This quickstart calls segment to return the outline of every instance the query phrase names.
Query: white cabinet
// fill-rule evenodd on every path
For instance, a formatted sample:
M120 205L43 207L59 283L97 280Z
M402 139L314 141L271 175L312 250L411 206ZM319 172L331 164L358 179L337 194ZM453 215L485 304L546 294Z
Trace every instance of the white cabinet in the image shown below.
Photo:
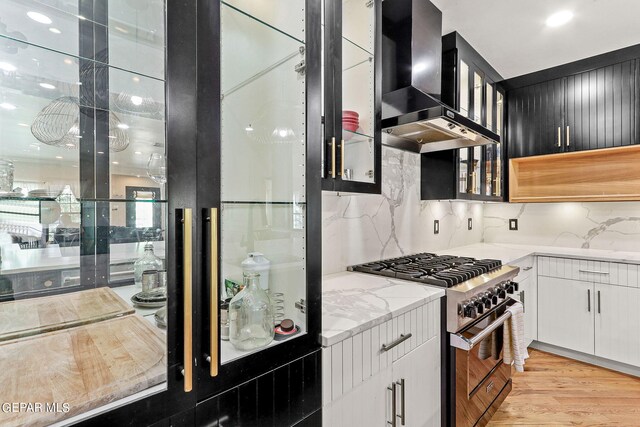
M439 426L441 421L440 400L440 340L437 336L397 361L393 363L393 378L396 382L404 380L404 407L405 425L418 427ZM402 399L400 387L398 385L398 396L396 396L397 408L397 415L402 415ZM400 417L397 423L400 427Z
M596 284L595 289L595 355L601 357L640 367L640 289L636 288Z
M594 304L594 296L593 283L575 280L571 280L552 277L538 277L538 337L540 341L550 344L589 354L594 354L594 320L593 316Z
M402 379L404 379L404 402L405 426L417 427L426 426L439 426L441 421L441 407L440 300L435 300L396 316L382 323L323 349L323 427L385 427L393 419L392 404L392 385L396 382L396 393L395 397L397 426L401 427L402 403ZM399 341L400 343L387 351L382 350L382 345L389 346Z
M441 418L440 395L440 337L435 337L407 354L325 407L323 414L323 425L329 427L383 427L389 425L394 415L392 408L395 399L395 415L397 426L433 427L440 426ZM402 424L402 415L404 415L404 424ZM395 397L393 393L395 384Z

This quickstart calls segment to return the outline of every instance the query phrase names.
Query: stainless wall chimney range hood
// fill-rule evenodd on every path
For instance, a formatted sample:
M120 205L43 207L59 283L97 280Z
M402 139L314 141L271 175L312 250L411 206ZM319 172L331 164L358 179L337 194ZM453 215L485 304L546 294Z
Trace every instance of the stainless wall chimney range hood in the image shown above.
M501 140L498 135L440 102L441 88L442 41L442 13L429 0L384 0L382 8L383 33L382 60L383 71L382 76L383 95L382 118L382 144L419 153L438 151L497 143Z

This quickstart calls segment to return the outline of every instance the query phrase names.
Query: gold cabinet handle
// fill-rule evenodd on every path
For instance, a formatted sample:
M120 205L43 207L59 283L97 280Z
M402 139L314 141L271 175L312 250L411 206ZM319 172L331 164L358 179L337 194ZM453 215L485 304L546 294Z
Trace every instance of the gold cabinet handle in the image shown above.
M569 147L570 145L570 128L568 125L566 128L566 146Z
M558 127L558 136L557 147L561 147L561 127Z
M182 222L183 226L183 293L184 299L183 303L184 347L184 391L188 392L192 391L192 328L192 273L193 269L192 260L192 233L193 213L191 208L185 208Z
M335 137L332 137L331 144L331 176L332 178L336 178L336 146Z
M341 141L341 163L340 174L344 179L344 173L345 169L344 168L345 148L345 143L344 139L342 140Z
M209 359L210 365L210 376L215 378L218 374L218 362L219 331L218 326L219 322L218 315L218 297L217 290L219 278L218 277L218 208L210 208L210 243L211 247L209 263L210 273L210 355Z

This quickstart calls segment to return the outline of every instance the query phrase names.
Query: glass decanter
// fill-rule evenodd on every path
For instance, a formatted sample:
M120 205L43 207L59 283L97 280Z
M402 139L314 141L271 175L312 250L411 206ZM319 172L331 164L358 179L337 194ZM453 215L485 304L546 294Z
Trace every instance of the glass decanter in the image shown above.
M144 249L144 253L142 257L137 260L134 264L134 276L135 284L141 286L143 272L150 270L158 270L158 271L163 269L163 264L162 260L155 256L152 243L146 243Z
M244 273L244 289L234 296L229 304L229 340L236 349L243 350L253 350L267 346L274 339L274 321L273 308L269 297L265 291L259 287L259 273Z

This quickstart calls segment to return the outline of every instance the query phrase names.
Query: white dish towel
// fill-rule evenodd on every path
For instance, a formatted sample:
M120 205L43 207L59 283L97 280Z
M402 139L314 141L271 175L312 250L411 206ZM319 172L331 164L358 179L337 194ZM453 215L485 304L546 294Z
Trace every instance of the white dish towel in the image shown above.
M524 330L524 324L523 305L519 302L517 302L506 309L511 312L511 317L505 321L504 328L504 345L503 362L509 365L513 363L517 372L523 372L525 361L529 356L525 343Z

